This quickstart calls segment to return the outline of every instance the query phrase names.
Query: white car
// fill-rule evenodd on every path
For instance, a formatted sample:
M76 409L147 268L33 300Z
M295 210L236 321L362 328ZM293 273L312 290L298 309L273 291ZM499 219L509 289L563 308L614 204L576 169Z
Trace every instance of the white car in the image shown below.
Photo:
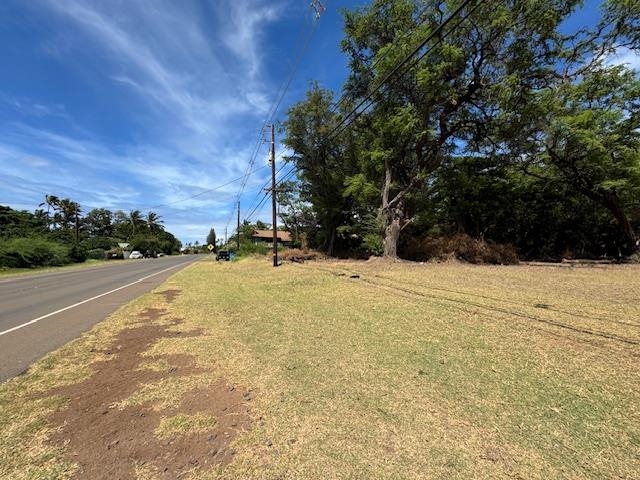
M137 251L132 251L129 256L130 259L139 259L143 258L143 254L141 252Z

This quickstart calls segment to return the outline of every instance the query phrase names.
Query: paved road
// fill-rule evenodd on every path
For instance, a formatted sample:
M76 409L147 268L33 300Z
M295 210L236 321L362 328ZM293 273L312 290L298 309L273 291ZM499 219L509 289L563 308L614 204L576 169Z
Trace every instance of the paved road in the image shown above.
M24 371L33 363L49 352L77 337L122 305L159 285L170 276L185 266L201 258L198 254L116 262L112 265L76 269L68 271L0 279L0 383Z

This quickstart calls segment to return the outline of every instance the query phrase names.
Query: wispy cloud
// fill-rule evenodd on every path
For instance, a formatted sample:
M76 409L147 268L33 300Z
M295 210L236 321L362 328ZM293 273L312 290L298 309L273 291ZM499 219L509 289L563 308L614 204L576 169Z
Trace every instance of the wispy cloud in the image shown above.
M615 54L611 55L607 57L605 63L609 65L624 65L633 70L640 73L640 54L635 51L625 47L621 47L616 50Z
M2 182L23 179L22 192L38 198L46 193L72 197L86 208L99 207L144 210L153 205L169 205L159 213L167 217L167 228L174 223L195 232L197 225L226 222L230 202L237 192L239 183L199 196L203 191L242 176L252 153L261 123L271 103L269 82L263 63L265 32L283 13L282 5L264 0L218 0L206 3L153 0L103 2L95 0L40 0L38 13L50 16L48 35L41 39L41 52L63 65L70 65L93 83L92 90L127 99L129 111L119 111L109 126L120 120L130 134L126 141L107 132L85 129L74 110L62 104L49 104L24 98L0 97L0 102L20 113L24 119L12 121L0 134L0 161L3 165ZM56 115L68 128L29 121L27 117L41 118ZM246 189L259 188L265 182L263 176L250 179Z

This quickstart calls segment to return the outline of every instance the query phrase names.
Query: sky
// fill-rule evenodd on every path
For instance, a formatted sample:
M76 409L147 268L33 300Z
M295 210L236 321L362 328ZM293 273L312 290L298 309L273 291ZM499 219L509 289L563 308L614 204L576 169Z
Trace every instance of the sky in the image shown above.
M338 90L346 75L346 61L338 47L343 34L339 8L352 8L362 2L331 0L318 20L306 0L215 0L205 1L121 0L3 0L0 4L0 57L3 61L0 78L0 204L33 212L48 194L79 202L84 213L94 208L158 213L167 229L183 242L204 242L211 227L221 239L228 224L229 236L235 230L236 203L244 175L261 138L261 129L307 38L309 43L275 118L281 122L288 106L302 99L313 79ZM268 144L260 144L240 200L242 219L258 204L271 173L268 164ZM251 217L270 221L270 201ZM277 142L277 154L283 152Z
M260 200L269 181L268 144L260 142L262 128L278 98L278 92L291 73L307 37L310 41L274 119L282 121L288 107L302 99L312 80L338 92L347 74L346 58L340 51L342 28L340 10L367 4L367 0L323 0L326 11L316 20L308 0L5 0L0 2L0 137L0 205L33 212L48 194L79 202L84 213L94 208L158 213L167 229L184 243L204 242L212 227L220 239L235 230L236 204L245 172L251 171L240 194L241 220L247 217ZM249 217L270 223L270 201ZM595 9L587 8L580 13L581 20L589 23ZM638 57L620 51L620 61L637 62ZM277 140L277 154L284 152Z

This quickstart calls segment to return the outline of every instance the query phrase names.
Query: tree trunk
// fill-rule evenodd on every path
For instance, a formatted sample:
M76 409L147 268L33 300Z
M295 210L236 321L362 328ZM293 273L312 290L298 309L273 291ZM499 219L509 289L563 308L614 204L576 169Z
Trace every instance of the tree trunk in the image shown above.
M326 241L326 251L328 256L332 256L334 255L335 245L336 235L336 231L335 227L331 227L327 230L329 230L330 234Z
M397 246L401 230L401 219L397 218L392 218L389 222L385 229L384 245L384 249L383 256L387 258L394 259L398 259L397 250Z
M637 237L629 220L623 209L617 194L615 191L608 190L603 192L601 197L604 205L612 214L621 228L625 245L623 253L625 255L630 255L638 251Z
M382 212L384 223L383 255L385 258L398 259L397 251L397 247L400 235L404 223L404 214L402 200L397 196L392 200L389 199L392 180L391 167L390 161L386 158L385 163L385 176L384 185L382 191Z

